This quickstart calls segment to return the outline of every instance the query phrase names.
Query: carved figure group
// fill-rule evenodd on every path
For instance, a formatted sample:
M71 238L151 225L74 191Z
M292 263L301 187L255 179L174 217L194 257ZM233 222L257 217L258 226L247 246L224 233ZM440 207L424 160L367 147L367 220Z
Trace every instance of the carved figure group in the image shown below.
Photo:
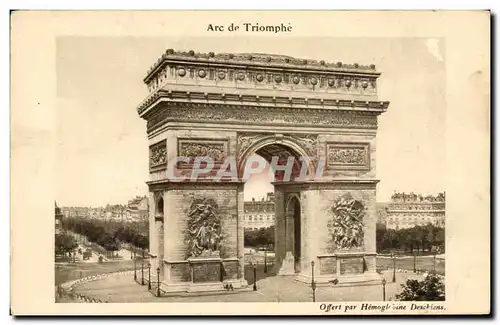
M363 205L358 201L349 196L343 197L336 201L332 206L333 218L328 224L331 234L331 239L336 249L348 249L362 246L364 233L363 228L363 219L365 211Z
M151 149L150 162L151 166L153 166L161 164L166 162L167 156L167 148L164 146L158 146L156 147L152 147Z
M212 199L198 199L193 202L188 217L187 240L188 248L187 253L188 257L196 257L207 253L210 255L219 254L221 246L222 236L220 220L216 214L218 206Z
M333 148L328 152L329 157L329 161L333 163L348 164L364 164L366 159L366 153L364 149L356 148L351 149L343 148Z
M209 157L217 161L223 161L225 157L225 153L224 146L220 144L196 143L184 143L181 148L181 156L192 157Z

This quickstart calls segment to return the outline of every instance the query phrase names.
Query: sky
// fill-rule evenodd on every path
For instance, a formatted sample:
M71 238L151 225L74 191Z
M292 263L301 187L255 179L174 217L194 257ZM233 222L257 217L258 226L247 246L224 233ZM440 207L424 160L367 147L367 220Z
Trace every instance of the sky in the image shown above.
M139 118L136 108L148 93L143 80L148 69L167 48L200 52L253 52L279 54L302 58L346 63L375 64L382 74L378 82L379 100L391 102L388 111L380 115L377 139L377 177L380 181L377 190L377 201L388 201L394 191L416 192L430 194L445 190L445 126L446 112L445 89L445 57L443 40L422 38L368 38L218 37L165 38L151 37L68 37L57 38L57 102L56 199L59 206L100 206L110 204L125 203L134 196L147 194L148 166L148 145L145 121ZM245 200L263 197L265 193L273 190L265 174L249 179L245 187Z

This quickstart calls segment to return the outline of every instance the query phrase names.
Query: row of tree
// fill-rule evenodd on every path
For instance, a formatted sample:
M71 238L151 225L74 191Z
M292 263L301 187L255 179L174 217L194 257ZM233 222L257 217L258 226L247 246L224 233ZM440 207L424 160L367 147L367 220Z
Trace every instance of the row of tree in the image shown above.
M261 228L257 230L245 230L244 239L244 246L249 247L260 247L264 246L268 247L274 244L274 236L275 226L265 228Z
M85 237L90 241L99 245L108 251L116 251L120 249L120 243L124 242L132 244L132 245L143 249L147 249L149 245L149 241L148 222L123 223L118 221L111 221L90 219L75 217L71 217L69 218L65 218L62 224L63 229L69 230Z
M438 248L440 252L444 252L445 238L445 232L444 228L433 226L435 225L430 224L423 226L416 226L412 228L401 229L397 230L393 229L387 229L384 225L380 224L377 227L376 237L377 251L379 253L389 252L394 250L408 252L430 252Z
M395 251L412 252L431 252L438 248L440 252L444 252L445 238L445 233L444 228L438 227L431 224L423 226L416 226L412 228L401 229L397 230L393 229L386 229L384 225L380 224L377 227L376 236L377 252L380 253ZM266 228L261 228L257 230L245 230L244 243L245 247L257 247L274 245L275 240L274 235L274 226Z

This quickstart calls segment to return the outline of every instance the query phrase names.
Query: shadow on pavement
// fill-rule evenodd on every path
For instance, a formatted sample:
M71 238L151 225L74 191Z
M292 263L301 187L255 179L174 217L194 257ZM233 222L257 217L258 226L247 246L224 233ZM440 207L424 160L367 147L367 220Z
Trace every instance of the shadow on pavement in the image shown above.
M257 281L270 277L276 276L276 273L274 269L274 265L270 264L268 264L267 271L267 273L264 272L264 267L266 267L262 264L258 264L257 266L256 273L256 277ZM245 265L245 267L244 276L247 281L249 285L253 285L254 281L254 269L252 265Z

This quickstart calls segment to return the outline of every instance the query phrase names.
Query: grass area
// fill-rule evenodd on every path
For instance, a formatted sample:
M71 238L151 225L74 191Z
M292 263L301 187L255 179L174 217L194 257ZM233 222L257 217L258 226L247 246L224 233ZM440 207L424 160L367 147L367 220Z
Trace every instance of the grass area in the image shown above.
M433 271L433 256L419 256L416 260L416 270L425 270L431 272ZM396 269L403 269L413 271L414 267L414 263L413 258L408 258L400 259L396 258ZM382 269L393 268L393 260L389 258L377 258L377 269ZM436 273L444 275L445 273L445 260L441 259L436 259Z
M112 272L116 272L130 270L134 269L134 264L132 260L128 260L124 261L116 261L101 263L73 263L62 265L55 265L55 285L58 285L68 281L74 280L88 276L96 275L104 273ZM140 270L140 263L137 264Z

